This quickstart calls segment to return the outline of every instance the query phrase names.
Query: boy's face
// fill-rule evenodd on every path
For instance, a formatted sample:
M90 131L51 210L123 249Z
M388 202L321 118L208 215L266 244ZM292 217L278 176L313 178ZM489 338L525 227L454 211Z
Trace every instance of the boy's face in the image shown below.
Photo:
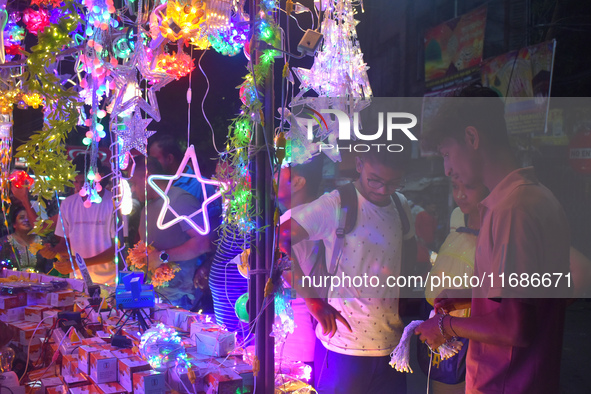
M359 182L361 189L360 191L365 198L372 203L379 206L387 206L390 202L390 196L398 190L404 182L405 171L400 169L394 169L379 163L374 163L373 161L356 157L356 168L360 175Z
M288 209L291 208L291 192L292 194L291 185L291 168L287 167L280 170L279 177L276 172L275 180L278 184L278 188L276 197L279 203Z
M450 177L452 181L461 183L467 187L475 187L483 183L481 174L482 166L475 149L468 144L459 142L453 138L446 138L440 144L438 150L444 161L444 168L446 176Z

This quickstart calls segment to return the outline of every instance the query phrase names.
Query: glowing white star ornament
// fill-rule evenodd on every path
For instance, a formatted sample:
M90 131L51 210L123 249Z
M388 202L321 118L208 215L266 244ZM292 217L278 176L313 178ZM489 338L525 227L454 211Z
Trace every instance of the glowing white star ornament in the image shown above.
M113 130L116 134L118 134L122 141L121 153L123 154L134 148L147 157L147 139L155 133L155 131L147 130L145 129L153 119L148 118L144 120L141 115L141 111L136 107L132 116L126 119L122 125L120 125L121 129L118 128Z
M204 178L201 174L199 165L197 161L194 147L192 144L187 150L183 159L175 175L152 175L148 177L148 184L163 198L164 202L157 220L157 225L159 229L166 229L184 220L188 224L200 234L205 235L210 232L210 226L207 206L221 196L222 192L219 190L211 196L207 196L206 184L212 185L217 187L226 186L224 182L217 181ZM174 182L174 181L182 177L188 177L197 179L201 184L204 200L200 208L189 215L179 215L170 204L168 193ZM154 182L157 180L168 180L167 186L164 191ZM190 159L195 173L196 174L184 173ZM203 227L200 226L192 219L201 214L203 215ZM164 224L165 215L169 209L175 218L165 223Z

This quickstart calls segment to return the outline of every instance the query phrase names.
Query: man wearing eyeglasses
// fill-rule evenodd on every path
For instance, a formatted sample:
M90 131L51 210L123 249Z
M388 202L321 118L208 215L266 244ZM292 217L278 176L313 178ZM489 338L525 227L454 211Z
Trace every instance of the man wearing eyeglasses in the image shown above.
M317 340L314 362L315 366L316 388L319 393L406 393L406 377L389 366L389 354L398 343L404 326L398 314L398 289L381 288L388 276L398 276L402 274L402 244L405 239L414 239L414 228L407 200L399 193L401 208L410 223L410 229L403 235L401 216L392 196L403 185L406 167L409 160L410 148L408 141L402 141L405 146L402 152L393 153L385 151L364 153L355 158L356 169L360 176L354 183L357 200L357 217L356 224L352 231L345 235L341 250L337 257L333 278L372 276L381 280L377 287L344 284L330 290L326 301L318 298L306 300L311 313L319 322L316 331ZM288 223L291 227L291 246L305 240L323 240L326 247L326 260L329 267L334 252L341 215L341 194L336 190L308 204L292 209L292 218Z

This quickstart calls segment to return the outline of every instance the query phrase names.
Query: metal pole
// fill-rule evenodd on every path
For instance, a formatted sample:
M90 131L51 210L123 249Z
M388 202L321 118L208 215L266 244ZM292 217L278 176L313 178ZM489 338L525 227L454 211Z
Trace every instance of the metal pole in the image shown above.
M255 382L255 393L261 394L274 392L274 339L270 336L274 317L274 299L272 293L266 300L264 296L265 285L270 275L270 271L272 263L273 235L272 175L268 149L273 149L274 133L274 118L273 65L264 83L263 104L264 126L258 124L255 130L255 156L251 168L255 196L254 200L256 216L256 234L251 255L251 270L249 294L250 304L249 313L251 321L254 325L255 339L255 352L260 364L260 369ZM259 0L254 0L250 9L251 21L255 20L259 7ZM258 63L261 52L257 51L254 58ZM260 232L260 228L265 228L264 232ZM258 317L257 322L252 321Z

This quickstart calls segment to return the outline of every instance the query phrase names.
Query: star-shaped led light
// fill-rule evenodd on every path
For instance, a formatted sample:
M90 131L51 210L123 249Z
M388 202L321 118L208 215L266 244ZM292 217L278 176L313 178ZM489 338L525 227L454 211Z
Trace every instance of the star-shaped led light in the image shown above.
M129 117L113 131L121 138L122 142L121 154L124 154L134 148L147 157L147 139L155 133L156 131L146 130L148 124L153 120L149 118L145 119L141 118L141 111L136 107L132 116Z
M153 189L163 198L164 202L157 220L157 225L159 229L166 229L182 221L187 223L201 235L207 235L210 231L210 226L207 206L221 196L222 192L219 190L211 196L207 196L206 184L212 185L218 188L226 183L204 178L201 174L199 165L197 161L194 147L192 144L187 150L183 159L175 175L152 175L148 177L148 182ZM179 215L170 204L170 199L167 195L175 180L182 177L188 177L197 179L201 184L204 200L200 208L189 215ZM154 182L157 180L168 180L167 186L164 191ZM190 159L195 173L196 174L185 173L184 171ZM164 223L165 215L169 209L175 217L175 218L168 222ZM201 214L203 215L203 227L200 226L192 219Z

